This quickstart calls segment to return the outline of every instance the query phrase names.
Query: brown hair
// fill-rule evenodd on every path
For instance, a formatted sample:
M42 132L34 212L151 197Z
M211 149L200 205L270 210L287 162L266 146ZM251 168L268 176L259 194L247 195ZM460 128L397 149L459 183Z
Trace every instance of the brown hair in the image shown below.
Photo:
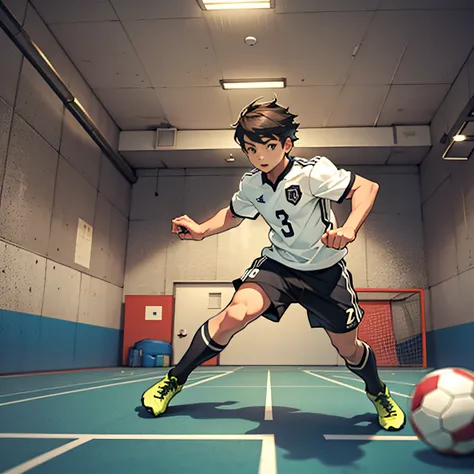
M272 138L277 137L283 146L288 136L293 143L297 140L296 133L299 123L294 122L295 115L290 113L287 108L277 104L277 96L272 101L259 104L256 103L260 98L254 100L242 110L237 121L232 126L236 128L234 136L234 140L239 144L245 153L244 135L254 142L259 143L263 143L261 138Z

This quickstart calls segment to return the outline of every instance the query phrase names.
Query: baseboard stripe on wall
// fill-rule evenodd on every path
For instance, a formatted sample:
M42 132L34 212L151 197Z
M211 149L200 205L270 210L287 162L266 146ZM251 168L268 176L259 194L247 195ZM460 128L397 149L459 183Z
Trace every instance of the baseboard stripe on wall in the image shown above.
M31 314L4 310L0 310L0 373L16 373L111 367L120 365L120 358L122 335L122 330L96 326L77 322L73 322Z

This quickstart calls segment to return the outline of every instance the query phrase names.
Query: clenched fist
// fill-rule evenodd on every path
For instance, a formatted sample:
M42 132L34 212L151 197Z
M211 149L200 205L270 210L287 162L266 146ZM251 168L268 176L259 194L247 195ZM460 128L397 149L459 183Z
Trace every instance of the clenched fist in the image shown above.
M323 244L330 248L337 249L341 249L345 248L347 244L352 242L355 240L356 236L354 229L347 227L343 227L327 231L322 237L321 240Z

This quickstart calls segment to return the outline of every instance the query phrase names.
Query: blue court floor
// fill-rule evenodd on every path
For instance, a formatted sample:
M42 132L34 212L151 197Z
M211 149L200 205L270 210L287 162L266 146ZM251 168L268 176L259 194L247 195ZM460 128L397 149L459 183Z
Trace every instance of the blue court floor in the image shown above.
M172 402L167 413L154 419L141 407L140 398L143 391L166 373L167 369L121 368L0 377L0 473L64 474L112 472L116 474L198 473L215 474L326 474L341 473L386 474L392 473L441 474L474 472L474 457L448 457L437 454L417 439L408 423L403 431L388 434L378 427L373 406L363 391L363 382L343 367L202 367L195 371L182 391ZM401 406L407 411L414 386L427 369L399 370L381 369L380 374Z

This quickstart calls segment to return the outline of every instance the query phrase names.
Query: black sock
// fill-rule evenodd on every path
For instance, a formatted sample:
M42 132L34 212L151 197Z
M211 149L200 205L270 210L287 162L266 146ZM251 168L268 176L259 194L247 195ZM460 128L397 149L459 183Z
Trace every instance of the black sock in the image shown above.
M365 342L361 341L364 348L364 352L361 360L358 365L351 365L346 360L346 365L349 370L363 379L366 385L366 391L372 395L377 395L384 390L384 385L378 377L375 355L370 347Z
M191 373L195 369L200 365L218 354L226 347L219 344L212 340L209 334L208 325L208 321L206 321L197 331L187 351L177 365L169 371L169 375L177 377L179 385L184 384Z

